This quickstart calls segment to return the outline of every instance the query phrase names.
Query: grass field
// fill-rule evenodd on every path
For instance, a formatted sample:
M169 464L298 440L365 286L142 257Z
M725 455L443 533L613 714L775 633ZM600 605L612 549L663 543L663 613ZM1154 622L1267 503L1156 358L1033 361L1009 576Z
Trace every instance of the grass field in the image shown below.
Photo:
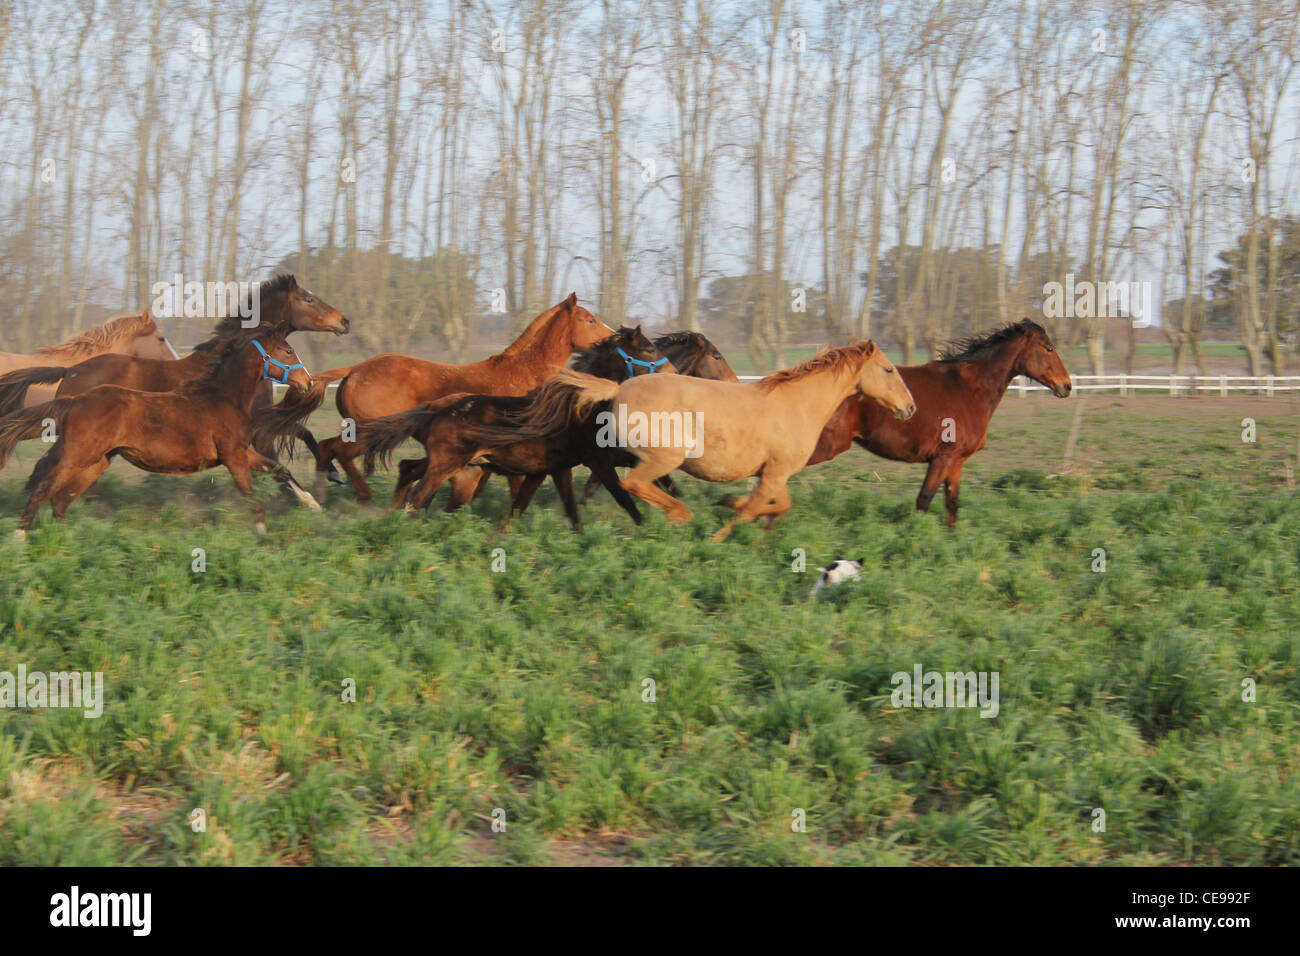
M58 526L44 513L24 548L9 541L36 445L0 475L0 671L103 671L107 701L98 720L74 710L0 710L0 864L744 863L907 864L1297 864L1300 855L1300 501L1283 478L1300 419L1293 399L1086 399L1072 466L1061 461L1079 400L1007 397L982 452L967 467L959 526L944 529L940 496L927 516L912 513L922 469L852 452L793 479L794 510L770 533L746 525L721 546L707 540L729 513L710 503L729 488L681 479L695 522L671 527L656 512L639 531L603 492L573 535L547 487L527 515L504 527L505 483L496 478L472 511L417 520L359 506L337 489L322 516L291 505L264 483L272 534L260 543L225 471L194 478L142 476L122 463ZM924 670L998 672L1001 712L893 706L891 674ZM867 558L862 579L811 602L815 567L836 556ZM1243 417L1257 420L1258 442L1241 442ZM793 550L807 553L808 573L791 572ZM206 832L190 828L192 809L206 810ZM206 572L191 571L194 548L206 550ZM1256 681L1256 701L1243 702L1244 679ZM1106 550L1106 571L1093 572L1096 548ZM643 702L644 679L655 681L656 701ZM346 680L355 681L356 702L341 700ZM498 807L508 828L492 831Z

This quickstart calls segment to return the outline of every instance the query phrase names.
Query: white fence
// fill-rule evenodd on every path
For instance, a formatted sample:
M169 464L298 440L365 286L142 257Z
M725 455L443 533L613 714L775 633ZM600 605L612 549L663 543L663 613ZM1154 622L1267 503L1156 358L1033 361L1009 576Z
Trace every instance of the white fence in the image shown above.
M1188 396L1194 394L1207 394L1227 396L1232 392L1241 392L1272 397L1279 393L1300 392L1300 376L1249 376L1131 375L1122 374L1101 376L1085 375L1072 376L1073 391L1077 393L1086 391L1115 392L1122 396L1153 393L1174 396ZM1009 391L1022 396L1032 391L1047 391L1043 386L1024 377L1017 377L1011 384ZM762 375L739 375L740 380L746 382L760 381ZM277 394L287 386L275 384ZM338 383L331 383L328 389L335 389Z
M1195 394L1227 396L1233 392L1242 392L1271 397L1279 393L1300 391L1300 376L1247 376L1137 375L1121 374L1112 375L1072 375L1073 392L1087 391L1116 392L1122 396L1153 393L1174 396L1189 396ZM1046 391L1041 385L1023 377L1017 377L1010 388L1021 396L1033 390Z

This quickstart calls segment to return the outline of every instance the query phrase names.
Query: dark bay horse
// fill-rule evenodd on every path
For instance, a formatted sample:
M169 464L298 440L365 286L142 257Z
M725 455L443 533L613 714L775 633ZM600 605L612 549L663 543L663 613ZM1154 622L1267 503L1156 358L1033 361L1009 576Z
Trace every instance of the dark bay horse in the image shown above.
M335 403L342 418L357 423L387 415L396 414L456 392L501 395L523 395L561 369L574 349L587 348L612 335L614 331L578 303L576 292L535 318L516 340L502 352L477 363L451 365L388 352L349 366L331 369L317 375L312 389L305 395L288 395L279 405L260 414L269 435L290 436L313 410L322 405L327 385L339 381ZM326 471L334 459L342 464L361 502L369 502L373 493L354 461L359 451L355 443L338 436L320 442L316 455L315 495L323 503L326 496Z
M669 333L655 338L653 343L675 366L679 374L695 377L722 381L739 382L739 378L717 348L702 333L681 331Z
M251 470L273 474L285 469L251 447L254 435L249 408L256 389L268 378L285 379L292 389L307 390L312 378L285 340L285 329L231 336L208 352L208 364L202 374L170 392L146 392L105 384L76 397L55 399L0 421L0 468L19 441L41 435L48 421L53 421L59 438L38 462L26 486L30 496L14 536L24 538L42 504L50 500L55 519L63 518L69 506L94 483L118 454L144 471L186 475L224 464L253 511L259 536L266 533L265 514L252 489Z
M499 424L507 417L527 407L537 394L536 390L524 396L451 395L400 414L369 421L358 429L358 442L370 470L378 459L386 462L405 439L414 437L426 447L427 459L401 462L394 506L405 503L413 513L425 508L443 482L452 479L452 494L446 509L451 512L472 498L482 484L470 469L467 480L455 481L472 461L486 472L503 474L512 478L512 513L524 511L547 474L553 479L573 528L581 525L572 486L572 468L580 464L588 465L638 525L642 519L631 497L620 488L614 466L616 449L601 449L596 445L593 421L574 421L571 426L541 439L532 439L498 447L486 454L474 436L477 428ZM638 328L624 328L591 348L574 352L572 368L616 383L638 375L676 372L673 365Z
M898 370L915 399L918 412L907 421L898 421L868 400L852 395L838 408L823 431L807 464L812 465L834 458L855 443L889 460L929 464L915 507L927 511L940 483L944 483L948 527L956 523L959 491L964 462L985 446L988 424L1013 378L1022 374L1049 388L1058 398L1068 397L1072 388L1070 376L1043 327L1027 319L949 346L938 360L917 366L898 366Z

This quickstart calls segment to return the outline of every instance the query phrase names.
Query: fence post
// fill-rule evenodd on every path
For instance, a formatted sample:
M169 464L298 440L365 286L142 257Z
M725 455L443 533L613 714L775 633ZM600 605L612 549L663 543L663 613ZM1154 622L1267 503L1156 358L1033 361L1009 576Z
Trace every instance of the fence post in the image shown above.
M1171 397L1176 396L1176 375L1173 373L1170 374L1169 389L1169 393Z
M1222 397L1227 397L1228 393L1227 380L1227 375L1220 375L1220 393Z
M1120 393L1121 397L1127 397L1128 393L1127 384L1127 373L1120 373Z
M1274 375L1270 374L1267 378L1266 393L1267 397L1274 397Z

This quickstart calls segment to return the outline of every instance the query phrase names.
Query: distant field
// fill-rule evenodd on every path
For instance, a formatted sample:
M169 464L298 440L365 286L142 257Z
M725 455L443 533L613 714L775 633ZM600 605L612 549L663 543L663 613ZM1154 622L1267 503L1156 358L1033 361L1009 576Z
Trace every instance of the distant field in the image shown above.
M1294 399L1009 398L995 417L987 448L967 465L959 526L943 528L941 495L927 516L912 513L922 468L881 461L857 449L793 479L794 510L770 533L746 525L722 546L707 540L729 513L710 503L729 488L680 479L696 521L670 527L657 512L638 530L604 492L587 507L583 532L570 533L549 487L509 526L504 481L495 478L471 512L414 519L358 505L337 487L323 516L292 506L264 481L272 534L260 544L224 470L193 478L144 476L122 463L57 526L45 511L24 549L9 541L37 445L0 474L0 670L102 670L108 703L98 720L68 710L0 710L0 864L357 863L1295 864L1300 861L1300 502L1286 482L1286 458L1295 455L1300 408ZM1000 674L1000 714L988 720L969 710L894 707L890 675L922 669ZM808 600L817 565L837 556L867 558L863 579L818 602ZM1074 414L1083 409L1075 460L1062 461ZM1241 442L1242 418L1255 418L1258 442ZM206 549L206 573L191 572L193 548ZM808 573L791 573L793 550L807 553ZM192 809L207 811L206 833L190 829ZM341 702L343 681L355 681L356 703ZM1256 702L1242 702L1245 679L1256 682ZM643 702L643 680L655 681L656 702ZM504 549L505 572L491 571L495 548ZM495 809L504 810L505 833L491 829ZM327 432L334 409L312 423ZM1100 547L1107 570L1091 570ZM379 500L392 480L376 477Z

